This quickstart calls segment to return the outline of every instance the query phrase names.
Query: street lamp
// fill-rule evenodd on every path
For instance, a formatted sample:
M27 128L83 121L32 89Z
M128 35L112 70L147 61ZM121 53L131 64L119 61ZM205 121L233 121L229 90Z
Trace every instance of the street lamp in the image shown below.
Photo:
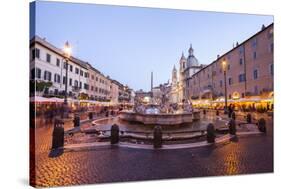
M71 48L67 40L65 44L64 43L63 53L64 51L65 67L66 71L65 76L65 88L64 99L64 103L65 117L68 117L68 112L67 108L68 110L67 103L67 96L68 80L68 60L70 59L71 53Z
M227 63L225 60L222 62L222 66L224 75L224 80L225 94L225 108L224 113L227 114L227 92L226 77L226 71Z
M63 49L64 53L65 61L65 66L66 72L65 76L66 74L65 81L65 87L64 100L64 104L67 105L67 89L68 85L67 87L68 79L68 61L71 55L71 48L67 40L66 42Z

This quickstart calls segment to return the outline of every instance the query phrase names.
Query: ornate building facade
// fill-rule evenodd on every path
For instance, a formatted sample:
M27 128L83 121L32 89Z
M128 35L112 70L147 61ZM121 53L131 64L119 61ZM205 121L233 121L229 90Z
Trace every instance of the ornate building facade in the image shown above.
M172 71L172 85L171 89L170 102L173 103L180 103L184 101L185 100L189 100L190 98L187 83L188 85L188 80L190 80L195 73L196 73L204 67L204 65L200 65L198 60L194 55L194 50L191 43L189 50L188 51L188 57L186 58L183 52L179 62L179 70L178 72L175 66L174 67Z

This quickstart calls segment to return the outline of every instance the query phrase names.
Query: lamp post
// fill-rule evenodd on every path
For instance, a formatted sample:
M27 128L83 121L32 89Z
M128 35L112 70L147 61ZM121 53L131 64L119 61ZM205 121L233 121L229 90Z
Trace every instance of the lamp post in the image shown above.
M227 62L224 60L222 63L223 70L224 76L224 81L225 95L225 108L224 113L227 114L227 92L226 77L226 70Z
M67 96L68 80L68 61L71 55L71 48L67 40L66 42L63 49L65 62L65 67L66 71L65 76L65 89L64 98L64 102L66 117L68 116L67 109L68 108L67 105Z

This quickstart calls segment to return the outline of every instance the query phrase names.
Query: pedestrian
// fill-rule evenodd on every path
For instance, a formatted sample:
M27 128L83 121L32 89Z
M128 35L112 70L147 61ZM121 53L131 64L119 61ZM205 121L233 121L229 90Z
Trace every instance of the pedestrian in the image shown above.
M231 103L228 107L228 117L231 118L231 112L232 114L231 109Z

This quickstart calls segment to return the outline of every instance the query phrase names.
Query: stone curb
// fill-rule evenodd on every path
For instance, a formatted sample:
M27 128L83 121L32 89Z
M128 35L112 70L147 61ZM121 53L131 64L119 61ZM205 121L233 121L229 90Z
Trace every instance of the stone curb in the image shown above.
M110 142L96 142L98 143L94 143L74 144L65 146L64 149L66 151L79 151L83 150L102 149L109 149L113 147L133 148L136 149L154 150L153 145L139 144L135 144L123 142L119 142L121 143L115 145L111 145ZM198 142L194 143L186 144L181 144L163 145L162 148L156 149L159 150L163 150L182 149L186 149L202 147L209 146L216 144L220 144L226 142L227 142L231 139L235 138L236 136L227 134L222 136L218 138L216 138L216 142L212 144L213 143L207 143L207 141ZM260 132L254 131L252 132L239 132L238 131L237 136L241 136L263 134Z

